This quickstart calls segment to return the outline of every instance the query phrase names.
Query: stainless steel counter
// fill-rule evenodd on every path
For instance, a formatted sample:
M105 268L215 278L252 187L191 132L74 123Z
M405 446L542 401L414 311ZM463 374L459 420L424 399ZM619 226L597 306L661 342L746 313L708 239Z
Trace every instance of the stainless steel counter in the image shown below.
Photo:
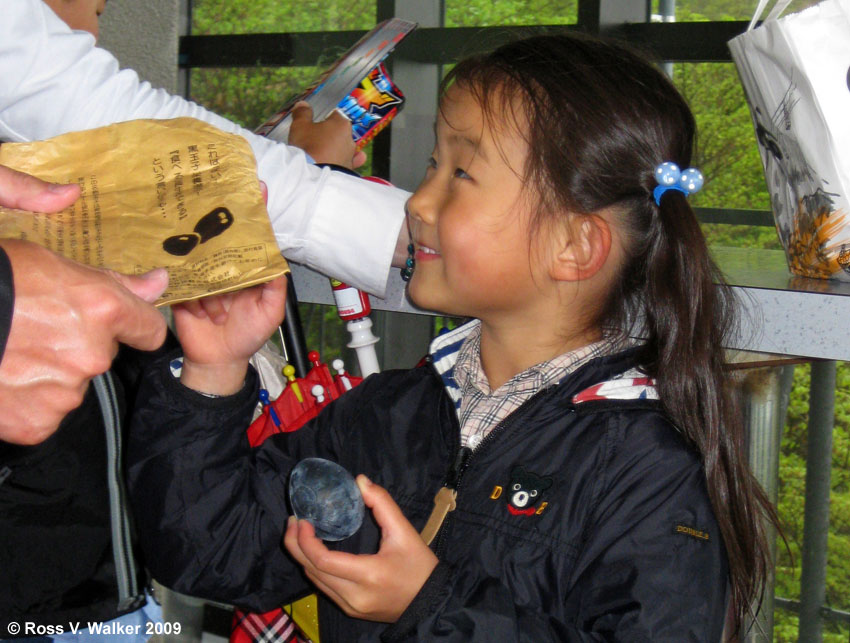
M789 274L783 251L728 248L713 248L713 253L728 282L734 287L742 306L742 327L740 336L729 348L777 354L850 361L850 282L801 278ZM292 264L298 301L330 305L334 303L327 278L302 266ZM432 314L412 306L404 294L404 285L397 270L392 270L385 299L371 298L373 309L413 313Z

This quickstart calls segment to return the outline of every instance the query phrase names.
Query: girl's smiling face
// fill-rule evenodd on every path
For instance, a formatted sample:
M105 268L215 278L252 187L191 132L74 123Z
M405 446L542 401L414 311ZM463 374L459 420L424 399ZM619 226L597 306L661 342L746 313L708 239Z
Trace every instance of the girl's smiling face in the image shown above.
M535 203L533 190L523 189L522 178L528 147L510 119L488 120L476 98L464 87L455 85L444 94L436 126L436 143L424 179L407 204L412 241L416 249L416 268L409 285L409 295L418 306L451 314L476 317L484 320L531 310L532 298L541 296L541 285L545 283L540 254L529 240L529 220Z

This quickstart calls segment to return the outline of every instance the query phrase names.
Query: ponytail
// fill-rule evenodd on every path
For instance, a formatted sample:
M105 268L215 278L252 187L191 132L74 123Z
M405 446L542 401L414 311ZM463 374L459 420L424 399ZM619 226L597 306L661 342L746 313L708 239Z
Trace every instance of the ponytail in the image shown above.
M649 375L656 379L662 405L681 433L703 457L708 492L726 549L730 575L731 607L735 616L735 632L740 628L751 606L761 602L766 577L771 567L764 517L777 524L775 511L750 471L746 458L744 422L720 347L726 343L736 329L735 296L723 280L710 255L696 218L683 194L672 191L664 195L659 206L650 204L655 219L645 255L645 279L641 304L646 342L642 361Z

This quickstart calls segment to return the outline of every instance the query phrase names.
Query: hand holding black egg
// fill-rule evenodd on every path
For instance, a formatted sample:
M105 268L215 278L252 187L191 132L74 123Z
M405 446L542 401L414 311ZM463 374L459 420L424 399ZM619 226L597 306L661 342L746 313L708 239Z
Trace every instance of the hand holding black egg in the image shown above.
M438 559L384 488L359 475L356 480L365 504L372 512L382 534L379 551L375 554L354 554L329 550L316 534L310 522L291 517L283 540L287 550L303 567L308 578L349 616L380 622L395 622L422 588L438 563Z

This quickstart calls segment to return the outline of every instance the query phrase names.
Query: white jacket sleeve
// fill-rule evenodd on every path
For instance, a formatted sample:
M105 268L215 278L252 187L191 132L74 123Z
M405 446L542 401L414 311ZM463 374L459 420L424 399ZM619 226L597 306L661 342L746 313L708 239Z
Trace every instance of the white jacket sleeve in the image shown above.
M17 141L39 140L71 131L83 130L137 118L171 118L186 116L201 119L226 131L242 134L250 143L257 160L259 177L268 184L270 218L279 247L287 258L382 296L402 221L407 192L313 166L300 150L262 138L191 102L143 82L133 70L119 70L118 61L107 51L96 47L91 34L71 30L40 0L2 0L4 16L0 21L0 140Z

